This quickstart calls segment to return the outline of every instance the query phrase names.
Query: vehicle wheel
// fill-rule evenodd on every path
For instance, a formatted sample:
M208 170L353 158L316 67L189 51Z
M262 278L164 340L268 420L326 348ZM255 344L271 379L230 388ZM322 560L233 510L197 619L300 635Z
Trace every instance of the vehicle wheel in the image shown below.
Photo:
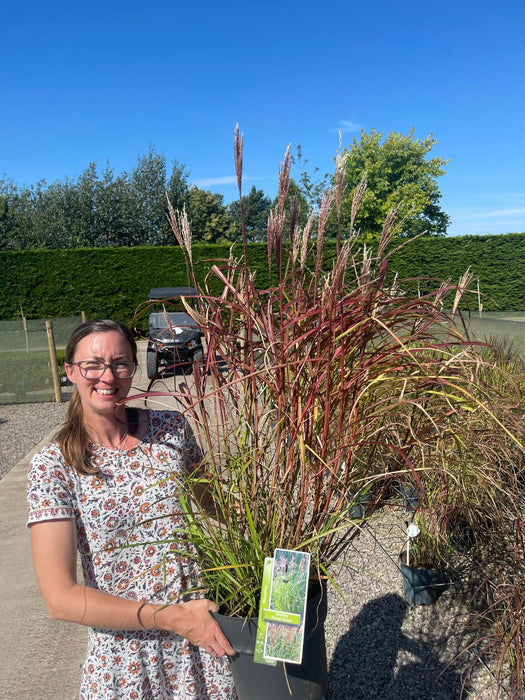
M201 374L204 368L204 353L202 349L198 349L193 355L193 370L197 362L200 366Z
M146 363L147 375L149 379L153 379L157 375L158 371L158 363L157 356L155 350L147 349Z

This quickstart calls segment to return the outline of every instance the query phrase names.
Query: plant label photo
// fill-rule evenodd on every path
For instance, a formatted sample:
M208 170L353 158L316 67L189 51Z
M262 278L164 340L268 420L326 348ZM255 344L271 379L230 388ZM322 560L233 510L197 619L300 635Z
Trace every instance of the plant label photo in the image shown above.
M302 660L304 637L304 627L307 598L310 563L310 553L281 549L275 549L271 577L271 583L269 605L263 609L262 617L266 624L264 655L264 659L300 664Z

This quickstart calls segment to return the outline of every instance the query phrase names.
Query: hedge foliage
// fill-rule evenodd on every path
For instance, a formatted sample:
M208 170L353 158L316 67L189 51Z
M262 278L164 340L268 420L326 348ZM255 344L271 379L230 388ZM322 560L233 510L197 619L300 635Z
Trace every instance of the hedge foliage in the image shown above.
M51 318L75 315L85 310L87 318L111 318L129 323L137 306L146 301L149 288L165 286L188 286L189 281L182 251L177 247L152 246L131 248L102 248L59 250L0 251L0 320L20 319L21 307L26 318ZM230 246L201 244L194 247L197 272L202 280L209 271L213 262L229 256ZM265 284L266 245L255 244L250 247L251 263L263 271L259 278Z
M150 288L162 286L187 286L188 280L182 252L178 247L154 247L58 250L0 251L0 320L20 319L21 307L26 318L47 318L72 315L85 311L88 318L107 317L129 323L136 308L145 301ZM479 278L484 310L525 311L525 233L490 236L474 236L451 238L422 238L414 241L392 256L389 274L398 274L400 278L420 278L419 287L423 293L427 287L435 288L437 280L451 279L455 283L469 266L475 278ZM200 244L193 247L197 273L202 281L214 260L228 257L230 250L228 246ZM251 244L249 248L250 262L257 271L258 284L265 287L268 283L266 244ZM327 245L325 252L326 266L336 253L334 247ZM470 308L477 309L477 298L471 298Z
M487 311L525 311L525 233L500 235L471 236L448 238L420 238L395 254L391 267L397 271L400 278L423 276L457 282L461 276L470 267L474 280L471 286L476 290L476 280L479 279L483 308ZM477 297L471 296L469 306L477 310ZM425 286L435 288L435 283L431 282ZM420 284L422 291L425 287L422 281Z

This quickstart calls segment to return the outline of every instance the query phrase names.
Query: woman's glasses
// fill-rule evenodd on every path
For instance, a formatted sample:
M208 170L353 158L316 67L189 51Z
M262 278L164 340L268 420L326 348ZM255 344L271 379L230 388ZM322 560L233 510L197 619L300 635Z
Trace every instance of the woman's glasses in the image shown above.
M129 361L118 361L107 364L100 361L87 360L70 363L74 365L79 366L80 374L87 379L100 379L103 375L106 369L110 368L115 378L122 379L127 379L133 377L137 368L137 364Z

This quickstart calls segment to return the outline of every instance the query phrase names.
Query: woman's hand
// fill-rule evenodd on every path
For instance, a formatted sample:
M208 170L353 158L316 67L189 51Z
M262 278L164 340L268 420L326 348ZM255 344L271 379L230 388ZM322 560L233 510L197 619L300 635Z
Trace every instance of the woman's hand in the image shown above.
M141 618L144 622L144 626L159 628L175 632L189 641L193 645L201 647L213 656L235 655L235 651L222 631L218 623L210 613L219 611L217 605L212 601L205 599L200 599L178 604L171 605L156 609L150 617L141 614ZM146 612L149 606L145 606Z

